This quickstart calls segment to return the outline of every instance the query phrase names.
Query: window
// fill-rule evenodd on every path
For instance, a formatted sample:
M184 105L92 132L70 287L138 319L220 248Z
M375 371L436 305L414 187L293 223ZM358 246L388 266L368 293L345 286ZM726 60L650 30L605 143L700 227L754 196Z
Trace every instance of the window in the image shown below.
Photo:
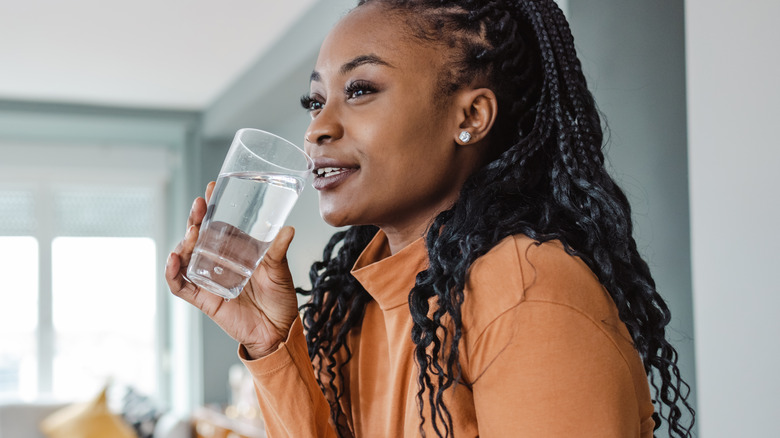
M147 170L125 168L118 172L80 168L58 168L51 172L38 170L35 177L26 177L24 171L0 173L0 327L0 399L20 399L51 398L69 400L87 398L108 382L131 386L146 394L159 397L164 331L162 324L160 250L163 244L165 186L159 177L150 178ZM67 163L73 163L74 156L69 154Z
M4 303L0 323L0 397L15 394L28 393L34 390L35 375L29 372L35 369L35 337L37 324L38 278L38 241L32 236L0 236L0 274L3 284L0 288L0 302ZM9 200L0 198L1 203ZM0 213L4 208L0 207Z
M52 361L52 393L58 397L72 398L78 396L82 388L98 387L109 378L131 385L145 394L154 394L156 382L155 367L156 280L155 241L150 238L116 237L56 237L52 243L52 317L55 346Z

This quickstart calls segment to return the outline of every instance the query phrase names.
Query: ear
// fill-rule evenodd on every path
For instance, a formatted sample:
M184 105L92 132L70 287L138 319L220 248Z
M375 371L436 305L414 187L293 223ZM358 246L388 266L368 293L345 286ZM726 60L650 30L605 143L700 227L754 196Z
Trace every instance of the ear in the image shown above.
M497 99L494 92L487 88L478 88L460 90L455 97L455 103L458 131L453 133L453 137L458 144L474 144L486 138L494 124L497 114ZM464 131L468 133L468 136L460 137Z

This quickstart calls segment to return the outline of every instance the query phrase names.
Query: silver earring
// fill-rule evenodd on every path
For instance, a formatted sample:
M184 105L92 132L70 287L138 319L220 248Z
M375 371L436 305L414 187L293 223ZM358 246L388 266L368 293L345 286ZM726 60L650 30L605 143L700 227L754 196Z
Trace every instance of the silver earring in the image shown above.
M458 138L464 143L469 143L471 139L471 135L469 132L464 130L465 131L461 131Z

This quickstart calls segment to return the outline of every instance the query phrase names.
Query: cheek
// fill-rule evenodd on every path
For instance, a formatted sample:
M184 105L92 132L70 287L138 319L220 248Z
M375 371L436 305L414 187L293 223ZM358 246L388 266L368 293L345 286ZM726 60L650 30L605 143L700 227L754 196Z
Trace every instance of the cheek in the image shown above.
M443 121L439 114L434 114L434 109L428 103L407 99L402 99L397 95L387 99L389 103L380 108L373 108L369 111L357 113L352 121L353 132L363 140L363 144L372 145L392 144L402 146L409 143L417 143L425 136L433 136L435 132L442 133Z

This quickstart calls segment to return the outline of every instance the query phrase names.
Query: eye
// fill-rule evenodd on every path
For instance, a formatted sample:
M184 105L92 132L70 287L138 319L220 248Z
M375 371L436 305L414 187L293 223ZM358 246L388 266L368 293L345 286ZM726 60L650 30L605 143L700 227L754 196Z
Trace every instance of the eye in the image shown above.
M309 112L313 112L321 110L324 105L324 103L320 97L313 95L305 95L300 98L300 102L302 107Z
M348 84L345 89L345 94L348 99L354 99L359 98L366 95L375 93L378 91L376 87L370 83L366 81L355 81Z

